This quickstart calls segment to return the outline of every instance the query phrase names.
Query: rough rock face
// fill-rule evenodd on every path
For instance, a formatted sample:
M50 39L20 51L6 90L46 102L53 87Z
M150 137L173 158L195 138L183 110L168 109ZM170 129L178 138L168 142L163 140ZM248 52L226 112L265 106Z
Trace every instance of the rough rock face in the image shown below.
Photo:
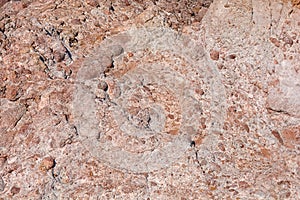
M295 199L299 198L300 146L300 43L300 17L299 2L250 0L238 1L204 1L181 0L176 2L127 0L123 1L74 0L62 1L5 1L0 1L0 199Z
M103 42L93 55L86 59L77 76L78 83L74 95L73 108L76 127L83 138L83 142L93 155L115 167L139 173L150 172L164 168L182 156L192 138L205 133L200 124L203 120L209 125L208 132L211 136L213 131L221 129L224 121L225 93L215 66L208 60L201 45L186 37L179 36L178 33L164 28L140 28L130 30L114 36ZM200 89L205 91L205 95L199 92ZM107 85L102 89L103 82Z

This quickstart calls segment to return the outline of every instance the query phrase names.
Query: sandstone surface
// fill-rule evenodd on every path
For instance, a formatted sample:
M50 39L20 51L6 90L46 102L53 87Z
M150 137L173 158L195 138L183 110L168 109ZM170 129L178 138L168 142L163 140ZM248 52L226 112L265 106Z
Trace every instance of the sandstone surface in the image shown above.
M38 0L10 1L0 0L0 199L176 199L300 199L300 181L300 16L299 1L287 1L243 0L239 1L217 0L192 1L134 0L114 1L86 0L82 1Z

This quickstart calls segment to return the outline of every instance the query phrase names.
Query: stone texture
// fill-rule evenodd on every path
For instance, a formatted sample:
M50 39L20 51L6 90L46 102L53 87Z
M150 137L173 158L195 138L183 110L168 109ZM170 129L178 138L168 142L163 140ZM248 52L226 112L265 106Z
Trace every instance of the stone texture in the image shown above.
M47 171L51 169L55 166L55 162L54 158L50 157L47 157L43 159L40 164L39 169L43 171Z
M1 1L0 2L0 199L299 199L300 96L299 81L299 24L300 18L299 1L266 1L260 0L228 1L139 1L135 0L115 1L88 0L84 1L38 1L34 0L16 1Z
M224 120L225 94L222 84L217 79L218 75L215 68L207 59L201 46L196 46L194 42L185 37L180 38L177 33L171 30L158 28L147 28L145 29L135 29L124 32L108 39L109 43L103 42L93 56L87 58L77 75L77 79L81 81L74 93L74 110L75 124L86 145L95 156L114 167L135 172L149 172L166 167L184 153L190 140L206 133L212 137L212 132L221 129ZM97 77L102 77L101 81L108 82L107 98L100 102L96 103L98 83ZM114 67L109 69L100 63L106 63L106 57L102 57L104 49L110 49L111 53L107 57L111 57ZM124 58L122 52L135 52L131 58L127 58L130 65L124 64ZM203 118L209 126L206 130L199 127ZM200 87L206 90L205 97L200 95L196 92ZM175 57L177 61L176 66L170 64ZM215 77L216 81L212 82L208 77ZM149 50L154 52L161 51L165 53L149 53ZM100 73L91 73L95 69ZM91 69L86 71L86 65ZM120 139L119 135L123 135Z

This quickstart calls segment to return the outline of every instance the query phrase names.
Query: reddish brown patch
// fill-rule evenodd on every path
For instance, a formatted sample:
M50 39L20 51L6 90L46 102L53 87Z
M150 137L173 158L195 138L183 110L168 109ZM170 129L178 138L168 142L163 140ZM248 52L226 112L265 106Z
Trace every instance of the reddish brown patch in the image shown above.
M55 162L54 158L50 157L47 157L43 159L39 167L40 170L43 171L47 171L52 168L54 167L55 163Z
M249 127L246 123L242 123L241 125L244 130L249 133L250 132L250 128Z
M280 41L275 38L271 37L270 36L270 40L276 47L280 47Z
M93 7L96 7L100 4L95 0L87 0L86 3Z
M263 147L259 148L261 149L261 152L264 157L269 158L271 157L271 154L269 150Z
M167 132L172 135L177 135L178 131L178 129L174 129L176 130L171 130Z
M234 54L230 54L232 55L229 55L230 60L231 59L235 59L237 56Z
M18 187L13 186L11 189L11 193L14 195L19 193L20 192L20 188Z
M128 55L128 57L133 57L134 54L131 52L129 52Z
M300 144L300 126L298 127L293 127L285 129L282 132L282 136L284 140L285 146L289 148L295 148L296 143L297 144Z
M217 186L211 185L210 187L209 185L209 190L212 191L216 190L217 188Z
M122 68L115 71L113 71L112 75L118 78L119 78L125 75L128 71L132 70L138 66L138 62L134 61L129 61L131 62L127 62L125 66L122 67Z
M278 138L276 139L280 142L279 143L283 145L283 140L281 136L277 130L273 130L271 133L273 134L275 138Z
M210 52L210 56L212 60L218 60L219 58L219 52L215 50L211 50Z
M205 129L206 127L206 118L202 117L200 120L200 124L202 125L198 126L202 129Z
M279 84L279 80L277 79L273 79L275 80L271 80L268 84L270 86L274 87L278 85Z
M172 114L168 114L168 118L173 119L174 119L174 115Z
M239 181L239 183L238 184L240 188L248 188L249 186L249 184L245 181Z
M197 135L194 141L195 141L195 143L197 146L201 144L202 144L204 137L203 135Z
M202 89L196 89L195 92L200 95L203 95L204 94L204 90Z

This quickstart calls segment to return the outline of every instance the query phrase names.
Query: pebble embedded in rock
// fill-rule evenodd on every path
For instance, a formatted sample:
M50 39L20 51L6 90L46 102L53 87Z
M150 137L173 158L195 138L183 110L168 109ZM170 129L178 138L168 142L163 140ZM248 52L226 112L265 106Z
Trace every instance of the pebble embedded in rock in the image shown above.
M54 167L55 166L55 162L54 158L50 157L47 157L42 160L40 165L39 168L41 171L47 171Z
M14 195L19 193L21 189L19 187L13 186L11 189L11 193Z
M232 54L230 55L229 56L230 59L235 59L236 57L236 55L234 54Z
M219 52L215 50L213 50L210 52L210 56L212 60L218 60L219 58Z

